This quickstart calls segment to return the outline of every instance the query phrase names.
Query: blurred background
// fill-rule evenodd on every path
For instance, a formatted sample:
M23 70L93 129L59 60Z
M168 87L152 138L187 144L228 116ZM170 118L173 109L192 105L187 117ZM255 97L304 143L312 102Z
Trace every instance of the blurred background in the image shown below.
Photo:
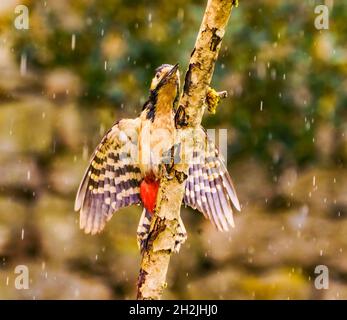
M79 230L78 214L73 211L74 196L91 153L105 131L118 119L137 116L148 94L149 83L156 67L162 64L179 62L184 73L202 18L206 2L201 0L142 1L136 0L44 0L0 0L0 299L131 299L135 296L140 257L136 242L136 230L141 211L137 206L116 213L102 234L95 236L85 235ZM228 128L228 165L243 207L242 212L235 214L236 228L229 233L218 233L200 213L183 207L182 214L189 237L179 254L173 256L168 273L168 286L163 297L169 299L335 299L347 298L347 12L346 1L240 0L240 6L233 11L214 74L213 88L229 91L229 98L222 102L216 115L205 115L205 128ZM27 265L30 273L30 289L17 291L14 286L16 265ZM14 25L15 7L24 3L29 9L29 30L17 30ZM315 29L315 6L326 3L329 9L329 30ZM329 269L329 290L317 290L314 285L316 265L326 265Z

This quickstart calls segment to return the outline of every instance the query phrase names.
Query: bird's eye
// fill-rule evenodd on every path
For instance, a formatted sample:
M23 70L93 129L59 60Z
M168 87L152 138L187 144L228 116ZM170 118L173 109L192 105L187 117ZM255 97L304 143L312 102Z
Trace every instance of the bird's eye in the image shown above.
M158 73L154 76L158 79L160 76L160 74Z

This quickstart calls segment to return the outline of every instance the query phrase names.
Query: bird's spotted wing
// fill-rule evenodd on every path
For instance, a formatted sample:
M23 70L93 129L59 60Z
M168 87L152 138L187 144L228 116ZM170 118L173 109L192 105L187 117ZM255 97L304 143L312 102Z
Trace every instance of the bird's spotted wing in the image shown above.
M223 231L228 231L230 226L234 226L232 204L238 210L240 210L240 205L230 176L222 159L214 145L206 136L206 145L202 148L198 148L194 150L193 159L192 163L189 168L188 178L186 182L184 201L185 204L203 213L205 217L211 220L218 230Z
M75 211L80 210L80 227L87 233L95 234L101 231L114 212L121 208L131 205L140 203L139 185L142 178L141 173L136 161L137 141L139 123L139 119L131 120L126 119L118 122L108 131L94 152L88 168L85 173L76 196L75 205Z

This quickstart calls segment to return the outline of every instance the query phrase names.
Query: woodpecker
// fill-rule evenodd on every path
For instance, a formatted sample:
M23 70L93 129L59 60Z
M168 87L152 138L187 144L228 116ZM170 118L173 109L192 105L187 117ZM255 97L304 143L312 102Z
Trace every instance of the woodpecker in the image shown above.
M80 212L80 227L87 233L95 234L101 232L112 215L120 209L132 205L142 205L144 209L141 216L137 232L138 243L141 251L145 249L150 228L152 218L155 213L155 205L161 177L166 172L161 169L173 153L178 144L175 144L177 132L176 125L177 106L180 92L180 76L178 68L178 64L174 65L164 64L157 68L151 83L148 99L145 103L139 117L132 119L123 119L115 123L104 136L92 155L90 162L79 187L75 201L75 210ZM227 231L233 224L232 203L236 209L240 211L240 205L232 182L224 163L214 145L207 137L206 133L202 127L197 131L205 137L207 142L205 148L193 152L193 161L189 168L185 189L184 204L200 211L221 231ZM180 217L178 226L175 251L179 250L180 246L187 237L185 228Z

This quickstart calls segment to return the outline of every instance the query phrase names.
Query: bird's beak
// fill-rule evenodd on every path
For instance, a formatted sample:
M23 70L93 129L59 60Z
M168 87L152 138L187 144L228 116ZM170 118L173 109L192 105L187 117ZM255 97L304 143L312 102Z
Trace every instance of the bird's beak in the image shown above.
M179 66L178 62L177 64L173 66L171 70L168 72L167 73L161 80L158 86L159 87L160 87L169 81L172 77L173 76L175 75L177 70L178 70Z
M170 77L175 74L179 67L179 63L177 63L177 64L173 66L171 70L169 71L165 77Z

